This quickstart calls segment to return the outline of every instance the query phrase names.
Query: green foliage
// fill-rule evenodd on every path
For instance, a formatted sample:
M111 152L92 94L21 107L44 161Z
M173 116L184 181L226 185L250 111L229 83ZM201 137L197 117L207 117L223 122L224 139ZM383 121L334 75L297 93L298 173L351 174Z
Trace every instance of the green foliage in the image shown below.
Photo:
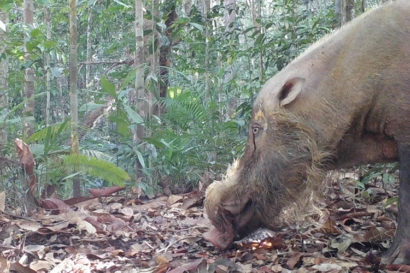
M43 152L44 156L47 156L48 152L53 149L57 149L58 147L58 141L62 134L63 133L70 129L70 120L67 119L66 121L62 123L58 123L44 128L36 132L30 136L27 140L29 142L35 142L44 141L44 148Z
M128 175L125 171L113 164L109 162L95 158L90 157L83 155L79 155L71 154L64 157L64 162L66 167L70 167L73 171L80 171L86 174L96 177L102 178L108 182L116 185L123 186L125 181L129 179ZM80 173L75 173L76 175ZM72 176L68 177L71 178Z
M398 169L398 165L396 161L396 163L381 164L377 164L364 168L363 174L361 176L359 181L357 181L357 186L360 190L361 196L369 200L370 201L377 197L377 194L375 195L372 190L372 187L369 187L368 184L373 184L376 182L380 182L384 185L395 183L397 180L397 173L395 173ZM386 200L384 205L388 206L394 203L397 203L398 199L395 197Z
M398 168L398 164L396 163L392 163L388 164L376 164L370 168L369 167L361 177L359 184L360 187L364 189L365 185L371 181L377 180L381 180L384 183L390 184L395 182L396 178L393 174Z
M221 121L219 113L216 106L212 107L206 106L203 100L194 93L189 91L185 91L178 87L169 88L168 96L164 101L166 110L163 116L159 119L153 121L148 125L152 130L152 136L144 139L155 148L155 155L151 158L153 166L156 166L153 173L158 181L163 176L170 176L175 184L181 184L192 185L198 181L204 171L209 170L217 172L222 172L233 157L237 157L242 153L243 143L243 137L240 136L237 124L229 121Z

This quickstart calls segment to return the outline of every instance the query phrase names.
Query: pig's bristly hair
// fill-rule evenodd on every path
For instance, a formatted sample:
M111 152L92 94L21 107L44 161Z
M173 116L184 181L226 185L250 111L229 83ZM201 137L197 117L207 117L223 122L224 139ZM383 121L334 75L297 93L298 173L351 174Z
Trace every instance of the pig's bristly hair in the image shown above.
M249 196L262 223L268 226L276 226L280 224L298 221L313 205L313 199L321 193L325 164L331 155L319 147L313 136L313 132L303 124L301 120L293 114L286 111L274 112L268 117L269 127L274 129L268 132L272 134L270 143L262 143L263 155L254 158L254 162L246 162L247 158L243 158L234 162L228 169L226 174L221 183L218 191L213 193L223 199L228 196L236 195L238 199Z

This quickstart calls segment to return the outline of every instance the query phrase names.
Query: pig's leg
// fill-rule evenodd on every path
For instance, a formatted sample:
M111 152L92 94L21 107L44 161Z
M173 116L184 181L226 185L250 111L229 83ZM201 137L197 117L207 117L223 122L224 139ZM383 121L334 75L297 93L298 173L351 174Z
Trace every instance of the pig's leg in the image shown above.
M382 263L410 264L410 144L398 144L399 154L399 177L400 181L399 196L399 211L397 231L391 247L382 259Z

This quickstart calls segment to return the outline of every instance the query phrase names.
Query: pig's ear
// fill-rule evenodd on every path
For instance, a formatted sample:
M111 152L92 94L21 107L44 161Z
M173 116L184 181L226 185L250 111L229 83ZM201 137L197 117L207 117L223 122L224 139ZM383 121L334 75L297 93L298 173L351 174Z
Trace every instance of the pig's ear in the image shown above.
M294 101L301 92L304 84L305 80L304 78L296 77L288 80L282 87L278 95L279 103L281 107L282 107L289 104Z

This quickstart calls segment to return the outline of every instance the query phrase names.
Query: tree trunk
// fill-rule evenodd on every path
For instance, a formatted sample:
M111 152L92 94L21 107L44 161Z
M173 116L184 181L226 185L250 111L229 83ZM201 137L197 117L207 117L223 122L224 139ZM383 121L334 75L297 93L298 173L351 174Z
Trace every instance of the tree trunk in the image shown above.
M34 133L34 75L34 71L32 67L25 68L25 81L24 90L26 99L26 103L24 113L24 117L23 121L24 125L24 137L28 137ZM34 5L32 0L24 0L24 24L31 27L33 24L34 9ZM26 45L27 41L27 37L25 40L25 59L28 63L30 58Z
M85 66L86 73L85 74L85 81L86 89L90 88L91 83L90 74L91 65L90 64L92 60L91 59L91 33L92 15L93 5L89 5L88 10L87 26L86 33L86 58L87 62Z
M45 116L45 120L46 126L49 126L50 122L50 86L51 82L50 63L50 55L46 53L45 57L46 73L46 103ZM45 14L44 18L46 27L46 36L48 40L51 40L51 23L50 12L48 8L45 8L44 12Z
M192 0L183 0L183 4L185 16L187 16L188 17L191 11L192 7Z
M339 19L340 25L341 26L352 20L354 15L354 0L337 0L336 3L336 11L339 15Z
M225 0L224 3L224 19L225 31L228 32L232 31L233 29L233 25L235 21L236 17L236 0Z
M77 29L76 6L76 0L69 0L70 12L69 18L70 24L70 51L69 62L70 84L70 105L71 125L72 129L71 133L72 151L73 154L79 154L78 122L78 104L77 83L78 79L77 58ZM81 187L79 179L74 177L73 182L73 196L78 198L81 194Z
M138 112L142 117L146 116L148 110L146 102L147 99L145 95L144 67L145 63L144 52L144 36L143 29L144 25L143 10L143 4L142 0L135 0L135 22L136 44L135 62L136 68L135 91L130 93L130 104L136 106ZM134 135L134 140L138 142L144 139L144 127L141 125L137 125L137 129Z
M210 31L211 25L208 19L208 13L210 10L210 0L202 0L202 16L205 23L205 64L204 62L205 70L205 94L206 94L205 98L207 101L212 99L212 94L210 94L209 79L209 72L210 58L209 49Z
M343 23L346 23L352 20L354 15L354 0L346 0L346 21Z
M160 50L159 57L160 73L160 97L165 98L167 94L167 90L169 83L169 68L171 64L169 57L170 51L171 53L171 48L173 43L171 35L172 33L171 27L177 18L176 7L176 0L169 0L166 3L166 10L167 14L165 22L166 29L164 34L168 38L169 44L165 45L161 45Z
M66 79L66 77L62 76L60 76L58 80L59 99L58 101L59 105L58 109L56 111L56 115L59 119L60 121L64 121L65 119L65 112L64 108L65 104L65 100L63 94L63 84Z
M261 23L262 17L262 0L259 0L258 3L258 15L259 23L257 23L257 28L260 34L263 35L264 31L262 27L262 21ZM263 63L263 51L259 52L259 82L262 83L263 83L264 70Z
M364 13L366 11L366 7L367 5L366 0L362 0L361 3L361 13Z
M234 29L234 24L236 20L236 0L225 0L224 3L224 21L226 36L231 35L231 33ZM226 115L227 116L220 118L231 118L234 113L235 112L238 105L238 99L235 95L229 100L227 108ZM234 70L232 65L228 65L230 66L226 68L226 72L224 76L223 82L226 83L230 83L234 76ZM221 111L220 109L221 113L223 113L222 109Z
M150 64L151 74L155 75L156 78L159 79L160 72L159 71L159 35L156 28L156 18L159 18L159 0L151 0L151 12L154 18L151 22L151 29L152 31L150 48L151 46L151 53ZM159 109L159 105L155 105L157 106L152 110L155 114L159 116L161 112ZM160 88L160 83L157 81L154 85L154 89L156 93ZM154 98L152 90L149 94L149 101L153 104Z
M7 57L0 61L0 109L8 109L8 66ZM2 54L4 49L2 45L7 38L6 31L6 26L8 22L8 13L0 11L0 24L2 24L2 27L0 27L0 54ZM2 150L3 146L7 144L7 131L3 124L0 124L0 155L2 154Z

